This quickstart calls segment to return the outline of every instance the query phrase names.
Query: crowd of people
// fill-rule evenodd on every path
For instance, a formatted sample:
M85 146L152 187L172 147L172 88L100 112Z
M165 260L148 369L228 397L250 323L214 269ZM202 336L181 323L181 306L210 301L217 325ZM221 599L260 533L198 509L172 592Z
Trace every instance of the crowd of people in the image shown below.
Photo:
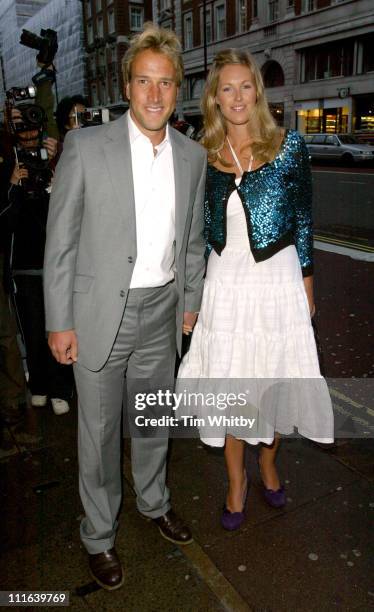
M217 391L239 379L255 381L246 409L256 415L254 430L246 436L229 424L213 431L206 425L199 428L204 444L224 446L229 485L221 522L223 529L238 530L245 520L250 478L245 469L245 443L260 445L259 462L265 500L274 508L286 504L286 495L275 465L281 435L297 431L312 440L333 442L333 414L326 384L321 375L311 321L314 314L311 176L306 145L298 132L278 127L270 113L259 68L250 53L233 49L218 52L210 68L202 101L204 127L200 144L169 125L184 76L180 43L174 33L147 23L143 31L134 37L123 59L123 77L129 110L116 121L81 131L79 118L87 103L79 96L61 101L56 110L59 142L49 136L43 141L50 161L51 179L38 197L28 191L28 170L14 158L7 162L8 188L1 198L8 238L5 252L7 284L24 341L32 406L43 406L49 397L56 415L68 412L74 375L78 399L79 490L85 514L80 527L92 577L107 591L121 587L125 576L114 544L122 495L121 457L123 398L132 434L132 469L139 513L154 521L163 537L184 546L193 541L190 529L172 508L165 475L169 433L159 424L146 431L134 427L136 394L157 396L158 389L174 389L175 357L181 354L182 334L193 338L178 370L177 389L183 390L187 380L200 390L202 381L209 381ZM14 371L8 406L25 403L25 389L19 365ZM33 146L38 133L17 129L17 137L21 147ZM165 416L165 405L149 404L149 417ZM15 356L15 324L7 323ZM16 124L21 119L16 108L10 120ZM308 384L288 384L305 379ZM195 406L195 414L207 415Z

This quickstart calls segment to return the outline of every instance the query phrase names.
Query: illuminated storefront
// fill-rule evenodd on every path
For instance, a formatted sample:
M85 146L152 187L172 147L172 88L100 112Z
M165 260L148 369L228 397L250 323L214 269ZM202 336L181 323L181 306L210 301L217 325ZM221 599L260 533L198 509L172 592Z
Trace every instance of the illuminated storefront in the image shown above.
M295 103L295 108L297 115L297 129L302 133L310 134L317 133L346 133L351 131L352 105L351 97L343 100L339 98L332 99L318 100L307 102Z

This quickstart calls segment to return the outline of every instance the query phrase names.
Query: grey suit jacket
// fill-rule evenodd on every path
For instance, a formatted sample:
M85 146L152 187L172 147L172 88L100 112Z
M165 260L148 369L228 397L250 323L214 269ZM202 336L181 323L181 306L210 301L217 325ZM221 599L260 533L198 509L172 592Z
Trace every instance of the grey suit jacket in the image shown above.
M96 127L70 131L66 137L62 155L58 163L53 183L49 210L44 268L44 284L47 331L59 331L75 329L78 339L78 361L90 370L97 371L104 365L111 351L122 317L136 257L136 221L130 145L128 131L127 114L113 122ZM206 170L206 154L201 146L170 128L175 177L176 205L176 243L175 247L176 283L179 297L177 311L177 344L179 352L181 345L183 311L199 311L202 294L204 270L203 210Z

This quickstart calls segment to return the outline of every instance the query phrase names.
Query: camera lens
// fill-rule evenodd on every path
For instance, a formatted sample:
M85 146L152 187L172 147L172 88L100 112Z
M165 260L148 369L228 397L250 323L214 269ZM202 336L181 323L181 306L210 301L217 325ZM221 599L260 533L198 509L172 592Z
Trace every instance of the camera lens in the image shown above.
M44 114L43 109L37 106L31 106L24 110L24 117L26 121L30 124L38 126L42 124L44 120Z

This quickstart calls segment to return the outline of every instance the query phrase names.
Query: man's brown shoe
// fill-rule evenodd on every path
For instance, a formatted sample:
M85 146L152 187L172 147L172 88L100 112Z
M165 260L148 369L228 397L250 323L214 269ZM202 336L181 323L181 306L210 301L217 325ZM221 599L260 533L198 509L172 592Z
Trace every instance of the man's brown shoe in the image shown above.
M118 556L114 548L97 554L89 554L89 566L91 574L95 581L103 588L107 590L114 590L119 588L123 585L124 579L124 573Z
M189 529L177 515L170 509L166 514L153 520L157 525L162 536L166 539L176 544L183 545L190 544L193 540L192 535Z

